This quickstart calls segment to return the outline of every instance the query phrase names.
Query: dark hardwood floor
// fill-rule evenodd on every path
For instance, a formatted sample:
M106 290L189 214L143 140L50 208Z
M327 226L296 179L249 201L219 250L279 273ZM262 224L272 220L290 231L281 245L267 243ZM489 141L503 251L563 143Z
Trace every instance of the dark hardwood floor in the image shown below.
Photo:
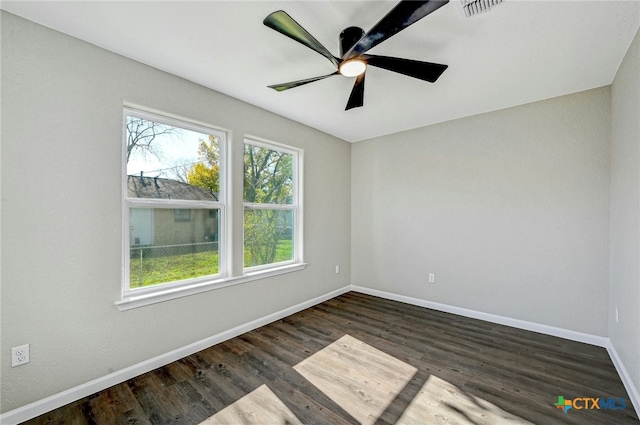
M636 413L605 349L356 293L351 292L227 341L31 420L29 424L451 424L638 424ZM620 397L626 401L625 409L579 409L586 403L582 400L565 413L554 406L560 395L569 400L580 398L614 398L618 407ZM585 406L595 407L595 403L588 401Z

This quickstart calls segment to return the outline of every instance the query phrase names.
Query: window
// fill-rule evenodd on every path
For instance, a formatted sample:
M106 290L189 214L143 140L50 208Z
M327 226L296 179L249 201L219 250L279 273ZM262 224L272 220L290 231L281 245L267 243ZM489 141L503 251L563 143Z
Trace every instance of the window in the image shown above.
M174 211L174 218L175 222L191 222L191 210L187 209L177 209L175 210Z
M246 138L244 146L244 268L262 268L302 262L302 236L300 204L301 172L301 151L273 143Z
M206 125L183 119L173 118L125 106L123 121L123 252L122 299L115 303L121 311L227 286L304 269L302 250L302 175L303 151L298 149L254 138L239 140L238 149L244 149L244 168L229 166L232 146L227 140L227 132ZM243 197L244 213L233 223L232 204L227 201ZM243 243L242 255L233 256L230 247ZM244 175L243 184L232 185L233 180L240 182L240 172Z
M125 245L129 249L125 259L124 294L138 294L169 286L174 287L222 276L224 245L220 236L226 207L220 200L224 187L221 170L224 160L225 133L209 127L131 109L124 109L124 128L126 168L124 185L125 207Z

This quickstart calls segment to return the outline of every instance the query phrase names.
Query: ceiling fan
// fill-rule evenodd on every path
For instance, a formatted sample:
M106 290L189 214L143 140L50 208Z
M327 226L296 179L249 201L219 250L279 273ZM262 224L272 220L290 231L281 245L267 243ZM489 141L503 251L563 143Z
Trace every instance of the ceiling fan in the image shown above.
M447 65L433 63L401 58L366 54L367 51L448 3L449 0L402 0L367 33L359 27L348 27L340 33L340 58L334 56L319 42L283 10L271 13L263 20L264 25L304 45L325 57L336 67L337 72L312 78L267 86L279 92L336 75L342 75L346 77L357 77L347 103L345 110L363 106L365 73L368 65L381 68L430 82L435 82L446 69Z

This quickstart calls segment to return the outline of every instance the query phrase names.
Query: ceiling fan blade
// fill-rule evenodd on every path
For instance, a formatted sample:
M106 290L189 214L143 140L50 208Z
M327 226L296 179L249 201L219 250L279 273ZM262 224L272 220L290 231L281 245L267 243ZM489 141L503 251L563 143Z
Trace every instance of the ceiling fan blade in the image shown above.
M401 58L383 56L363 55L366 60L368 65L374 66L423 80L434 83L448 67L448 65L433 63Z
M424 0L420 1L410 0L402 0L351 48L344 57L351 58L362 54L416 22L446 4L450 0Z
M340 73L337 71L333 73L326 75L296 81L285 83L280 84L270 85L268 87L280 92L289 89L293 88L310 83L316 81L335 75Z
M263 24L286 36L306 46L329 59L334 66L338 68L340 61L335 57L319 42L292 18L285 12L281 10L272 13L265 18Z
M345 110L363 106L364 98L364 93L365 71L363 73L357 76L352 90L346 106Z

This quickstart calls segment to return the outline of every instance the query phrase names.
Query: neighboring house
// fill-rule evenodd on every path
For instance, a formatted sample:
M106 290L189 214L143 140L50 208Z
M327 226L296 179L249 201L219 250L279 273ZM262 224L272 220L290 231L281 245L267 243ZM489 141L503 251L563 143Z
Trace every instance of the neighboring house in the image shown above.
M218 241L218 210L206 209L142 208L132 208L130 215L131 247L156 246L192 245ZM217 195L206 189L175 180L153 177L133 176L129 175L127 179L127 185L128 197L133 198L175 199L199 201L217 201Z

